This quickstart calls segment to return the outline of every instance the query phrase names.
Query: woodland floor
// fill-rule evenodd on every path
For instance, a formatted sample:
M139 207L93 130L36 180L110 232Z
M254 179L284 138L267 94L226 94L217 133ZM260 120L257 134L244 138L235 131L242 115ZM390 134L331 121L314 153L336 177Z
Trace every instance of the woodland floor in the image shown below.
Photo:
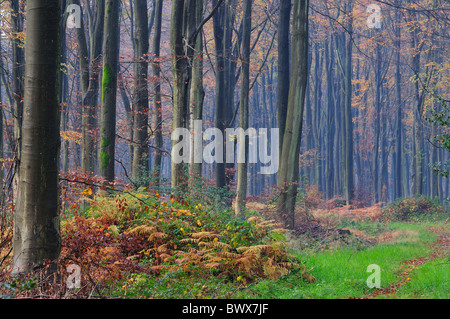
M391 298L448 299L450 289L449 264L450 230L447 210L438 209L441 214L438 219L428 201L414 199L399 203L410 212L432 211L427 218L419 218L406 221L397 221L386 218L386 211L379 205L364 208L338 207L334 204L322 203L304 213L304 208L299 208L298 216L308 216L297 220L295 231L288 232L274 220L274 205L249 202L247 220L236 219L232 212L215 211L209 206L196 202L176 201L145 191L137 193L119 194L113 197L95 197L86 208L75 205L68 209L62 219L63 247L58 269L60 276L52 281L41 276L14 281L7 273L11 260L10 242L4 240L0 250L0 298L73 298L230 299L350 299ZM71 290L66 288L66 266L76 263L82 267L82 284L81 289ZM369 288L366 281L370 275L366 268L372 264L379 265L381 270L381 288Z

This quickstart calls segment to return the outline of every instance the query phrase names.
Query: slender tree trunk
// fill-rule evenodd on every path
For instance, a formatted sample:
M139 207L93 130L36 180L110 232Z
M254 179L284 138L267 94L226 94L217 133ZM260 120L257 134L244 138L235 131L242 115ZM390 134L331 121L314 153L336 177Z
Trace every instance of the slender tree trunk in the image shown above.
M148 141L149 104L148 79L148 56L149 48L148 25L147 0L134 0L135 14L135 52L134 77L135 81L134 88L134 101L133 105L134 127L133 142L134 140L134 150L132 170L132 180L141 187L143 179L148 173L148 158L149 154Z
M174 130L187 127L186 118L187 117L189 84L188 60L184 48L183 37L185 29L185 10L186 2L181 0L172 2L172 10L170 34L171 49L173 76L174 85L173 90L173 120L172 125ZM185 186L184 184L186 176L184 167L184 163L178 163L172 160L171 165L171 184L173 189ZM182 141L181 136L172 136L172 145L174 146ZM185 152L184 148L182 151Z
M291 1L280 1L280 8L278 28L278 75L277 98L277 106L279 134L279 152L281 155L286 122L287 108L289 93L290 69L289 70L290 60L289 39L291 15Z
M416 104L413 110L414 124L414 132L413 136L414 148L413 156L414 164L414 175L413 194L423 194L423 144L422 111L423 106L422 103L422 98L420 94L419 81L417 80L414 84L414 92ZM412 63L412 67L415 77L419 77L420 61L420 47L419 49L417 30L415 26L411 34L411 47L413 51Z
M240 127L244 132L248 130L249 126L249 90L250 82L249 84L250 68L250 44L252 24L252 0L245 0L244 5L243 20L243 33L241 53L241 67L242 69L241 74L242 78L240 97ZM245 136L244 147L240 146L239 152L244 151L245 153L244 158L243 156L244 163L239 163L238 166L237 194L236 203L236 214L242 216L245 210L245 204L247 192L247 182L248 160L249 140L248 136ZM239 153L240 157L242 157L242 153Z
M105 4L105 12L103 50L103 66L102 89L102 101L100 121L100 137L99 170L100 176L104 177L108 183L113 183L115 175L115 140L116 118L117 77L118 73L119 43L119 22L120 0L107 0Z
M12 111L14 118L14 144L12 147L15 157L15 170L13 190L14 198L16 198L20 176L22 136L23 103L24 93L24 64L25 66L24 51L20 35L23 31L24 27L24 20L22 12L24 12L23 2L19 0L11 0L11 22L13 38L12 41L12 83L13 81L12 95L14 102L12 107Z
M308 77L308 18L309 0L295 0L293 9L294 13L293 24L291 76L286 125L281 156L279 173L277 183L280 193L277 204L277 214L284 220L287 227L293 228L295 225L295 204L298 186L299 170L299 157L305 100Z
M161 35L162 17L163 0L156 0L155 15L155 30L153 40L153 52L152 50L153 60L152 68L153 70L154 84L153 88L154 92L154 113L153 120L155 140L155 145L157 148L155 152L153 164L154 173L156 178L156 186L159 186L161 173L162 156L162 152L160 151L163 147L162 125L161 84L160 52Z
M191 132L194 131L195 125L195 121L202 121L203 117L203 104L205 93L203 87L203 38L200 33L195 40L195 50L192 63L192 79L190 95L190 126ZM189 176L190 180L189 184L191 188L196 184L195 181L202 176L202 163L195 163L195 154L202 152L201 143L195 143L196 136L194 135L191 139L191 150L189 170ZM203 0L196 0L195 17L194 25L200 25L203 19ZM196 149L195 146L200 147L200 149ZM201 137L198 137L200 141L202 141Z
M344 195L348 206L353 198L354 189L353 178L353 133L352 110L352 55L353 39L352 41L353 31L352 4L350 1L347 5L349 17L347 29L350 34L347 37L346 44L345 73L345 92L344 115L344 126L345 131L344 138L344 155L345 178Z
M98 98L102 45L104 26L104 0L95 0L94 7L95 11L95 15L89 19L89 46L86 38L84 21L81 13L81 28L76 28L81 75L80 80L82 95L82 119L81 123L82 127L81 160L81 170L86 173L91 174L95 173L96 154L97 152L95 133L97 125L96 112L98 102ZM80 6L80 0L71 0L72 3Z
M378 42L376 45L376 56L375 77L375 116L374 137L372 155L372 184L373 204L377 203L380 199L379 192L379 159L380 137L380 124L382 108L381 103L381 71L381 47Z
M59 102L61 1L57 0L27 0L27 9L26 75L24 105L25 111L23 115L21 171L19 180L18 195L15 217L14 238L13 275L17 275L30 272L43 264L45 260L53 260L59 257L61 244L59 218L58 191L58 168L60 139Z
M333 86L333 62L332 54L333 50L332 48L333 44L330 41L330 49L328 49L328 43L326 42L325 52L327 73L327 103L328 107L327 112L327 143L326 141L327 148L326 167L325 171L326 179L326 197L330 200L334 195L333 174L334 168L333 156L334 136L335 125L334 122L334 111Z
M60 102L62 114L61 115L61 128L64 132L68 130L69 114L69 100L68 102L69 84L68 77L64 71L61 71L60 74L61 77L60 82L61 86L60 95ZM62 9L64 10L62 14L63 18L61 22L61 64L64 66L67 62L67 48L65 32L66 26L66 0L62 0ZM62 171L66 173L69 169L69 139L62 139Z
M227 18L225 5L221 5L217 12L213 18L214 34L216 53L216 103L214 119L215 127L220 130L225 137L225 129L227 125L227 94L228 90L227 83L228 83L227 74L225 68L226 61L225 50L225 31L229 22ZM226 187L225 163L219 163L215 163L215 173L216 187L221 188ZM214 0L213 5L217 4L218 0ZM216 145L216 147L223 147L223 145ZM226 2L228 5L228 0Z
M314 108L312 111L312 134L314 141L315 148L314 167L314 178L313 183L319 187L319 191L322 191L322 187L321 183L322 179L322 172L321 149L322 144L320 140L321 136L320 110L321 106L322 94L322 79L322 65L321 61L322 59L322 55L319 50L319 46L317 42L315 45L315 61L314 74L315 80L314 103Z
M402 133L403 135L402 122L402 100L401 77L400 63L401 55L401 39L400 18L399 10L396 10L395 17L395 51L396 62L395 81L395 91L396 95L395 98L397 110L395 130L395 148L393 176L394 186L394 200L403 196L405 196L402 186L402 182L406 184L405 178L407 177L403 175L402 165L404 154L403 148L404 148ZM399 5L401 4L401 0L397 0L395 4Z

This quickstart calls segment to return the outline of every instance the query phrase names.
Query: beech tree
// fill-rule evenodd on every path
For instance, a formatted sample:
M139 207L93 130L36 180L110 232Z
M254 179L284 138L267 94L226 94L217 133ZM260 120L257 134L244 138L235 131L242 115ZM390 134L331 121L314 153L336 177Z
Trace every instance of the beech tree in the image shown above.
M153 127L155 138L155 144L156 148L152 166L155 171L157 186L159 186L161 172L162 156L161 150L163 147L162 122L162 108L161 85L161 75L160 56L161 36L162 20L163 0L156 0L154 9L155 15L154 21L155 27L152 45L152 55L153 61L152 66L154 82L153 89L154 98L153 99Z
M250 65L250 40L252 25L252 0L244 0L243 25L243 32L241 54L241 63L242 67L241 76L242 81L241 85L240 102L240 127L244 132L248 130L249 126L249 89L250 85L249 81ZM249 141L249 137L246 135L244 139L244 147L241 146L239 151L245 151L244 159L244 163L239 163L238 166L237 192L236 205L236 213L239 215L243 214L245 207L245 203L247 192L247 182Z
M295 203L297 195L299 176L299 157L306 92L308 77L308 37L309 23L308 19L309 5L309 0L295 0L293 8L293 22L291 75L285 131L280 134L284 134L279 173L278 174L277 185L280 191L277 203L277 213L284 221L287 227L293 228L295 225Z
M134 101L133 105L134 115L134 144L134 151L132 169L132 178L135 183L142 183L143 178L148 172L148 161L149 151L148 142L149 108L148 75L148 56L149 48L147 0L134 0L135 18L135 52L134 75L135 79L134 88Z
M119 18L120 0L106 0L105 5L104 33L103 46L103 64L102 87L102 102L100 120L100 135L99 172L102 177L106 178L109 183L113 183L115 176L115 146L116 124L116 105L117 83L117 69L119 57Z
M59 97L61 3L59 0L28 0L27 5L27 28L24 107L22 129L22 150L17 203L14 224L14 239L13 274L29 273L37 267L41 266L45 260L53 260L59 257L61 243L60 234L58 197L59 193L59 148L60 144Z

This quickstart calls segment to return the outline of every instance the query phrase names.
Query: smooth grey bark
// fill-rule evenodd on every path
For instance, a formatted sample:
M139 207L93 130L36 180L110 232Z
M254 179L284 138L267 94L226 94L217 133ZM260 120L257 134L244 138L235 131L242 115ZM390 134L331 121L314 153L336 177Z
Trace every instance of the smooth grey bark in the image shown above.
M144 177L148 174L148 158L149 154L148 141L149 104L148 79L148 56L149 48L148 25L147 0L134 0L135 14L135 32L134 36L135 46L134 81L134 100L133 104L134 128L134 132L133 136L134 144L133 150L134 150L132 170L132 180L139 186L143 186L142 182Z
M170 40L172 67L174 85L173 90L173 115L172 126L173 130L188 127L186 122L188 106L188 93L190 77L188 69L188 60L184 48L183 37L185 29L184 20L186 1L172 1L171 23L170 30ZM171 185L173 189L185 186L185 180L186 176L184 167L184 163L177 163L171 160ZM182 137L178 136L172 139L172 145L173 147L182 141ZM183 149L182 152L187 151Z
M349 14L347 28L349 35L347 35L346 44L345 71L345 86L344 121L344 165L345 171L344 182L344 195L348 206L350 204L353 198L354 190L354 184L353 180L354 176L353 167L353 133L352 110L352 54L353 42L352 38L353 34L353 25L352 10L353 8L351 0L347 5L347 11Z
M159 186L161 173L162 156L162 152L160 151L163 147L162 125L161 84L160 50L161 42L162 11L163 5L163 0L156 0L155 14L155 28L152 45L152 49L153 61L152 66L154 82L153 87L154 98L153 101L154 105L153 128L155 139L155 146L157 147L153 160L153 167L156 180L156 186Z
M59 106L60 49L61 2L57 0L28 0L27 5L27 28L24 107L22 131L22 145L21 170L19 179L18 194L14 225L13 256L13 265L12 274L17 275L30 272L43 264L45 260L54 260L59 257L61 245L59 217L59 174L60 121Z
M104 27L104 12L105 0L95 0L94 5L94 9L95 15L89 14L88 29L89 39L86 38L85 25L83 17L83 12L81 12L80 28L76 28L77 39L80 70L80 83L82 98L82 109L81 128L82 132L81 153L81 170L86 173L93 174L96 172L96 161L97 148L96 144L97 114L98 98L100 83L101 61L102 47ZM71 3L80 6L80 0L71 0ZM87 12L91 12L91 8L87 8Z
M250 85L249 81L250 73L250 46L252 23L252 0L245 0L244 3L243 20L243 30L242 45L240 57L241 61L241 81L240 104L240 127L244 132L248 130L249 126L249 93ZM236 214L242 216L245 211L245 204L247 193L247 179L248 165L249 137L245 136L243 151L245 152L244 163L238 163L237 195L236 198Z
M12 42L12 71L13 89L14 107L13 111L14 117L14 132L17 151L17 156L20 161L21 139L21 134L23 114L24 81L24 70L25 62L23 44L20 39L20 35L24 30L24 20L22 12L25 10L22 2L18 0L11 0L11 5L12 15L11 21L13 37Z
M335 124L334 123L334 111L333 86L333 58L332 54L333 50L333 42L329 43L325 43L325 60L327 75L327 103L328 103L326 119L327 124L326 143L327 155L325 164L326 194L327 199L331 199L334 195L333 173L334 169L333 155L334 139Z
M114 182L115 174L115 146L116 112L117 79L118 73L119 45L119 22L120 0L106 0L105 5L104 33L103 46L103 64L102 87L102 100L100 122L100 135L99 172L100 176L104 177L108 183Z
M61 69L60 76L60 92L61 118L61 131L68 131L69 113L69 103L68 99L69 87L69 83L67 74ZM62 4L61 5L64 12L62 13L61 30L61 64L63 68L67 62L67 43L65 33L67 17L66 8L68 4L66 0L62 0ZM69 168L69 141L66 139L62 139L62 172L68 173Z
M215 44L216 54L216 96L214 120L216 128L220 130L225 137L225 130L229 121L227 116L228 112L227 108L228 106L227 100L228 96L228 81L226 69L225 44L226 36L225 32L229 27L229 19L227 19L226 8L225 8L229 1L225 0L225 5L221 5L217 12L213 18L213 24ZM226 187L225 163L215 163L215 177L216 187L221 188ZM217 4L219 0L214 0L213 5Z
M205 94L203 86L203 38L200 34L196 39L195 44L195 48L192 60L192 81L190 91L190 130L193 131L194 127L194 121L198 121L203 119L203 105ZM203 151L201 150L196 150L194 144L195 138L191 138L191 155L189 169L189 184L191 188L196 184L195 181L202 176L202 163L195 163L194 159L196 151ZM203 19L203 0L196 0L196 5L194 19L194 25L200 25Z
M309 0L295 0L293 10L294 14L293 21L292 50L292 57L290 87L287 113L286 128L283 141L282 153L280 159L280 167L277 181L277 185L280 190L279 197L277 203L277 213L289 228L295 228L295 203L297 195L299 172L299 155L303 122L303 117L308 77L308 39L309 25L308 20Z
M279 152L281 153L286 123L287 107L289 92L290 70L289 66L290 62L289 37L290 32L291 10L291 1L280 1L280 6L278 28L278 74L277 97L277 113L278 127L280 132L279 137Z
M395 100L397 109L395 131L395 148L393 168L393 199L396 199L406 195L402 186L402 181L403 183L407 182L404 180L407 176L403 176L402 162L403 164L404 151L402 121L402 98L401 75L400 62L401 64L401 41L400 14L399 10L396 10L395 15L395 30L394 34L395 38L394 42L395 50L396 67L395 72ZM395 5L400 5L402 0L397 0Z
M375 116L374 137L372 155L372 184L373 204L377 203L380 199L379 192L379 159L380 137L381 114L382 110L381 95L381 85L382 87L381 78L381 47L380 43L376 43L376 63L374 67L375 77Z

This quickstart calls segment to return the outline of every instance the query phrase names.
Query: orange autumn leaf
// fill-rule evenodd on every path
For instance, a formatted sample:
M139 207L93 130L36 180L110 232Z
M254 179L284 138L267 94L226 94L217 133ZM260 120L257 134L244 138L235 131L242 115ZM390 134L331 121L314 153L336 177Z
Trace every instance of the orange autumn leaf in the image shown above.
M86 189L80 194L88 196L92 195L92 193L93 193L91 188L88 188Z

